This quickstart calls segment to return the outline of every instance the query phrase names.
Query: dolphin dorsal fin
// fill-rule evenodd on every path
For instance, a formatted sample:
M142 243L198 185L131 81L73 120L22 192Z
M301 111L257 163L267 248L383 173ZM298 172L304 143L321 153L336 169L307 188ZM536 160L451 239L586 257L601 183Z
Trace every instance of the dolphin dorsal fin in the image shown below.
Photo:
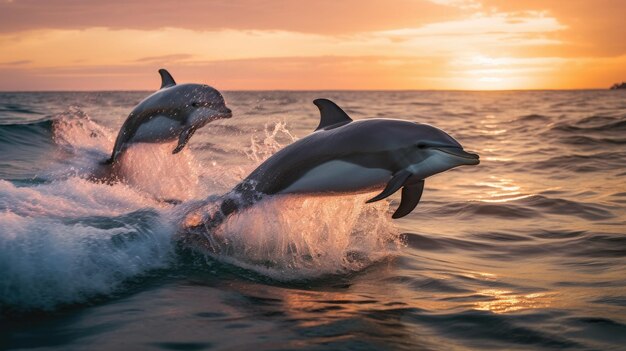
M165 69L159 69L159 73L161 77L162 81L162 83L160 89L162 89L168 87L174 86L177 84L176 83L170 73Z
M340 107L330 100L326 99L317 99L312 102L316 105L320 111L320 122L318 126L315 130L326 129L331 126L336 125L335 127L351 122L352 120Z

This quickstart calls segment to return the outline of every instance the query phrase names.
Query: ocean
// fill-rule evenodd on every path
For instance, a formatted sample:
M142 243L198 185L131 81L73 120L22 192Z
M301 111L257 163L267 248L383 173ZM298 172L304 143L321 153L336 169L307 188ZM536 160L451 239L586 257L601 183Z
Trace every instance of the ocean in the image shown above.
M508 91L496 92L414 91L224 92L234 118L213 122L196 133L183 153L171 155L172 145L136 145L124 156L124 183L94 183L86 178L110 153L117 132L133 106L151 92L58 92L0 93L0 350L389 350L626 350L626 91L592 91ZM322 97L333 99L355 119L386 117L428 123L447 131L467 149L481 155L481 165L454 169L427 179L421 203L410 215L398 220L390 219L400 197L365 205L371 194L348 196L277 196L232 218L219 229L228 246L218 253L183 243L180 223L188 209L229 190L265 159L284 146L312 132L320 121L313 99Z

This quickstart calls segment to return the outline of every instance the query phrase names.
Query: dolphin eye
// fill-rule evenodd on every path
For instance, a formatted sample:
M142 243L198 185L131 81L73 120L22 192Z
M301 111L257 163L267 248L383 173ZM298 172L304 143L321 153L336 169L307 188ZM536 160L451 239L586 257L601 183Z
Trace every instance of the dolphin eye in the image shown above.
M422 149L424 149L428 146L424 143L421 142L417 144L417 148Z
M192 107L197 108L199 105L199 103L197 102L192 102L191 105Z

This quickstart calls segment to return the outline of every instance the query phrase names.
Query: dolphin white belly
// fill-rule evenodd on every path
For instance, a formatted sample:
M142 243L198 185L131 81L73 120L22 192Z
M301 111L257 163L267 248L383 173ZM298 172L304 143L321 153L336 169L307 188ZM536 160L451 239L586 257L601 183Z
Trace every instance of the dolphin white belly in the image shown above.
M278 193L313 193L322 191L327 192L356 192L365 190L373 187L382 185L389 181L391 174L389 170L378 168L367 168L354 163L338 160L334 160L322 164L313 168L285 189Z
M149 121L140 125L132 138L132 142L153 142L157 141L159 142L177 139L178 137L185 127L178 121L164 116L157 116Z

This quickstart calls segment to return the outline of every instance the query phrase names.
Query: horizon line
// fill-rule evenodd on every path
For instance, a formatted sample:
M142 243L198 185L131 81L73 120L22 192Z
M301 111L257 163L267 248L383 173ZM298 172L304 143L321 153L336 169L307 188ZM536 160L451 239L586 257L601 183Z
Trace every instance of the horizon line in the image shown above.
M224 92L420 92L418 91L429 92L443 91L452 92L502 92L525 91L610 91L619 89L591 87L589 88L547 88L515 89L427 89L338 89L218 89ZM74 90L4 90L0 89L0 93L76 93L99 92L142 92L157 91L160 89L122 89L118 90L104 89L100 89L90 90L86 89Z

